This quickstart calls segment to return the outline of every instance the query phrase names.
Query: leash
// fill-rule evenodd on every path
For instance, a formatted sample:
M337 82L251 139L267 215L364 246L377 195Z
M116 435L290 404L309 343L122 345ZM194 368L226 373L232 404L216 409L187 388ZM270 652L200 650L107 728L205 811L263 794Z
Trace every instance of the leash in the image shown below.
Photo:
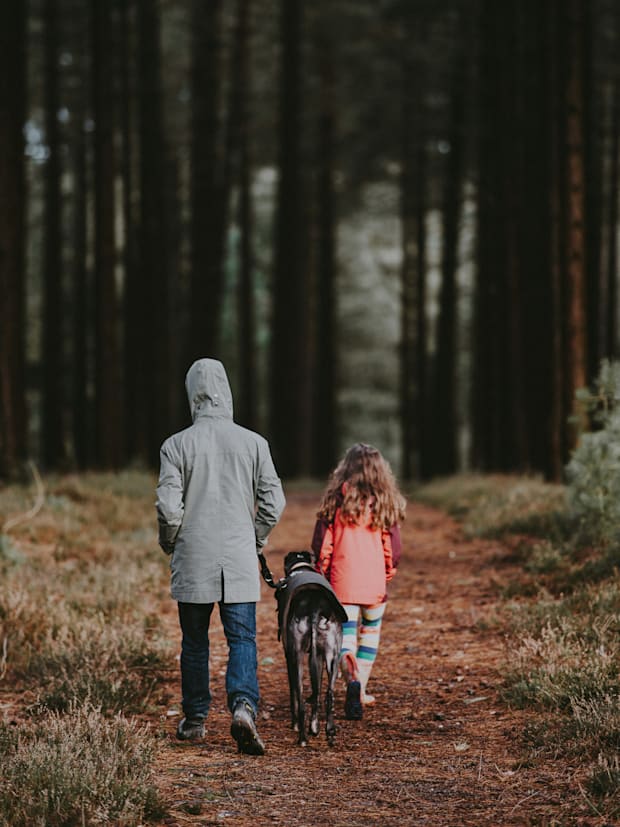
M282 588L283 580L275 584L274 578L269 568L265 557L262 551L258 553L258 557L260 566L261 574L264 580L269 587L275 589Z

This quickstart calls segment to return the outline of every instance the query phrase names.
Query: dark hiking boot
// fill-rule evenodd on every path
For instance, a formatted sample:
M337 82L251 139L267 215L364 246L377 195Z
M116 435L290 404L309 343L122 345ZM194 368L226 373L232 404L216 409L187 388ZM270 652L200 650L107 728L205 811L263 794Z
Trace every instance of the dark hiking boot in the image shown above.
M361 683L357 680L350 680L347 685L345 704L344 708L346 720L361 720L363 716L363 708L361 700Z
M198 740L203 738L205 734L204 720L195 718L183 718L178 725L176 735L179 740Z
M252 708L245 701L240 701L234 706L231 728L231 735L237 743L239 752L251 755L263 755L265 751L265 746L257 731Z

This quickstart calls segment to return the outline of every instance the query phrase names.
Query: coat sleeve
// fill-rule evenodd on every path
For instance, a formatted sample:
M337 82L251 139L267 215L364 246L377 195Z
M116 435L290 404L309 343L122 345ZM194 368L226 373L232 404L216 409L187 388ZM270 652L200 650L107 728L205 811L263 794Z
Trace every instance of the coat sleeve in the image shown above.
M382 543L384 556L386 576L386 582L389 582L394 576L396 572L396 568L394 564L394 560L392 540L392 535L390 530L382 530Z
M316 568L329 582L330 578L331 561L333 553L334 541L334 533L332 524L324 524L325 528L318 552Z
M265 445L264 450L260 453L256 493L255 534L257 551L261 550L266 543L269 534L280 518L286 503L281 483L274 466L268 446Z
M159 529L159 544L166 554L173 554L175 542L182 522L184 510L183 493L184 493L182 464L179 456L172 443L168 439L163 445L160 452L160 472L158 485L156 506Z
M399 523L395 523L390 530L390 536L392 548L392 564L394 568L398 567L401 557L402 547L400 527Z
M311 543L311 547L314 557L315 564L318 561L324 537L329 524L327 520L322 518L316 520Z

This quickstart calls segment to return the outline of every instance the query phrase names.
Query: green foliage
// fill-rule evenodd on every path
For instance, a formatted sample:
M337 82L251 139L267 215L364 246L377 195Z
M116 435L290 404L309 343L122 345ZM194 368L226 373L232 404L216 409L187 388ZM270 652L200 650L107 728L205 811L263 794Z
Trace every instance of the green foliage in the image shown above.
M74 708L65 715L48 715L36 721L36 726L20 730L19 736L6 725L0 724L0 827L64 827L68 825L114 824L128 827L163 815L163 809L153 782L151 765L154 751L153 739L145 730L119 716L108 720L95 708Z
M585 535L595 542L606 544L617 543L620 538L620 363L603 361L593 391L581 390L578 397L596 430L582 434L567 469L569 502L572 513L579 519Z

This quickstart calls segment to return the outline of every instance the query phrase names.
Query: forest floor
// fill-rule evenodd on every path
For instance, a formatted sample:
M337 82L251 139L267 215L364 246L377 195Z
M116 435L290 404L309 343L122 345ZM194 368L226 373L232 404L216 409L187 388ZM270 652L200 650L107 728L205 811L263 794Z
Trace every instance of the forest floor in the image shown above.
M337 689L337 743L329 749L323 732L301 749L290 726L285 661L277 635L274 593L265 586L258 610L259 678L263 703L258 727L267 747L265 757L239 756L229 733L230 717L225 708L224 674L227 650L218 617L214 616L212 632L212 687L214 696L204 742L188 745L174 739L179 710L179 675L172 671L155 728L162 735L156 763L159 789L169 810L166 825L204 825L308 827L381 827L409 825L494 825L610 825L589 806L577 771L563 759L527 752L523 734L541 718L536 712L510 709L501 701L502 669L509 657L498 613L501 584L518 573L511 563L510 550L496 541L465 539L457 523L441 512L415 503L410 504L403 532L403 560L390 589L379 654L368 689L376 696L376 706L366 708L362 722L343 719L344 688ZM284 517L271 536L267 557L275 577L280 577L284 552L309 546L318 495L300 490L289 494ZM172 640L180 639L174 604L170 600L161 608Z

